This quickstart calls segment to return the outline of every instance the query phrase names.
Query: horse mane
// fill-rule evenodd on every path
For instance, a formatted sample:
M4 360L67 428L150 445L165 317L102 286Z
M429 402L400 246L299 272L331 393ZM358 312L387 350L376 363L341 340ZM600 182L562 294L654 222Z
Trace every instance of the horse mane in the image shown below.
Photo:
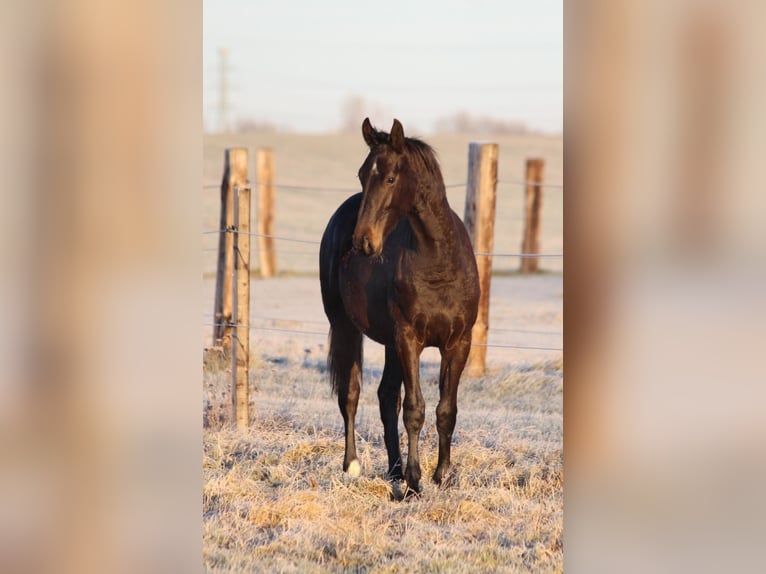
M405 152L412 158L433 177L438 178L439 181L443 181L441 171L436 152L429 144L415 137L405 137ZM386 132L375 130L375 145L390 145L390 134Z
M442 176L436 152L430 145L417 138L413 138L405 137L405 149L411 157L414 157L426 170L431 175L442 182Z

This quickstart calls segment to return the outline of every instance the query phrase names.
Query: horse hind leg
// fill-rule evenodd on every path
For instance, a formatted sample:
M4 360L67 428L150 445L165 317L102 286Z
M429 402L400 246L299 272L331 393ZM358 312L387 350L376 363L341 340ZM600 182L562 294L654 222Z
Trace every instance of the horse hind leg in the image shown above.
M361 469L357 456L355 444L355 419L361 384L362 360L362 334L348 321L331 324L328 365L333 391L337 393L339 408L344 421L345 435L345 450L343 466L343 471L354 477L359 476Z
M401 407L401 391L403 376L400 362L396 351L391 347L386 347L385 358L385 364L380 384L378 390L380 413L384 429L384 440L388 457L388 468L387 477L391 480L401 480L403 476L399 441L398 420Z
M432 477L434 483L441 484L450 466L451 445L454 428L456 423L457 409L457 392L460 378L466 363L470 349L470 341L463 340L450 350L442 350L442 357L439 382L440 399L436 409L436 424L439 437L438 462L437 467Z

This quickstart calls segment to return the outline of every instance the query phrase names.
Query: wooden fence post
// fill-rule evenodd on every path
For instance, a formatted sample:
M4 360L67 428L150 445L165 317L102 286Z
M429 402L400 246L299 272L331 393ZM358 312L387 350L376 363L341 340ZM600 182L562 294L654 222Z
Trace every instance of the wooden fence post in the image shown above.
M273 233L274 211L274 163L273 150L268 148L257 149L258 212L259 253L260 271L262 277L273 277L276 273L276 255L274 247Z
M542 200L542 185L544 178L544 160L540 158L528 158L526 162L525 223L521 252L525 254L540 254L540 224ZM533 273L538 271L540 258L524 256L521 260L520 269L521 273Z
M249 187L237 186L235 196L236 202L233 233L235 260L235 272L233 297L236 320L235 336L232 346L232 374L233 382L232 389L233 413L232 420L236 420L236 427L242 430L247 429L249 425L249 349L250 251L251 191Z
M227 351L231 346L232 298L232 277L234 261L232 232L225 231L233 227L234 202L233 195L234 186L245 187L247 180L247 148L227 148L225 152L223 177L221 187L221 201L220 230L219 237L214 314L213 346L221 346Z
M489 303L494 235L498 156L499 144L471 142L469 146L468 175L464 221L477 257L477 263L481 291L477 319L472 332L472 345L467 364L467 373L472 376L482 375L485 370L487 337L489 326Z

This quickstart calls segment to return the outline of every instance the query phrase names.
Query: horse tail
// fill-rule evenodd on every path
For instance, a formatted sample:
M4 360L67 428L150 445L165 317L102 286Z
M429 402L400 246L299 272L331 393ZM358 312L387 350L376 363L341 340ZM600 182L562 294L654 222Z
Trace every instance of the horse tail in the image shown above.
M362 195L358 193L347 199L336 211L331 218L323 234L320 246L319 260L320 286L324 311L330 323L329 344L327 367L333 392L341 397L347 396L352 375L360 378L362 362L362 334L353 324L346 313L341 294L341 274L342 258L351 248L351 240Z
M361 332L347 320L339 323L331 324L329 338L329 349L327 361L327 366L333 394L347 394L352 371L355 365L361 375L363 356L363 342Z

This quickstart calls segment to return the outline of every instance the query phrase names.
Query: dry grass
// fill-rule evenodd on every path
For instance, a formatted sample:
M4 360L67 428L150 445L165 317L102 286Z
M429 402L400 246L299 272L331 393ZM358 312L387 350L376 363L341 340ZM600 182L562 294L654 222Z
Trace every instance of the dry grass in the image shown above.
M248 433L212 428L222 423L216 416L209 419L204 441L204 564L210 572L520 572L561 571L563 567L562 531L563 521L562 408L563 364L552 361L491 370L485 378L462 381L453 453L453 469L443 489L425 481L421 497L396 502L392 485L382 479L387 466L373 380L378 372L366 370L358 420L358 447L363 476L353 480L342 474L342 424L334 398L330 397L322 364L273 359L264 353L255 358L256 414ZM439 365L425 362L421 372L428 411L420 448L424 477L430 476L436 465L437 443L433 412L438 392L435 380ZM209 405L215 400L217 387L224 385L225 358L206 360L204 376Z

